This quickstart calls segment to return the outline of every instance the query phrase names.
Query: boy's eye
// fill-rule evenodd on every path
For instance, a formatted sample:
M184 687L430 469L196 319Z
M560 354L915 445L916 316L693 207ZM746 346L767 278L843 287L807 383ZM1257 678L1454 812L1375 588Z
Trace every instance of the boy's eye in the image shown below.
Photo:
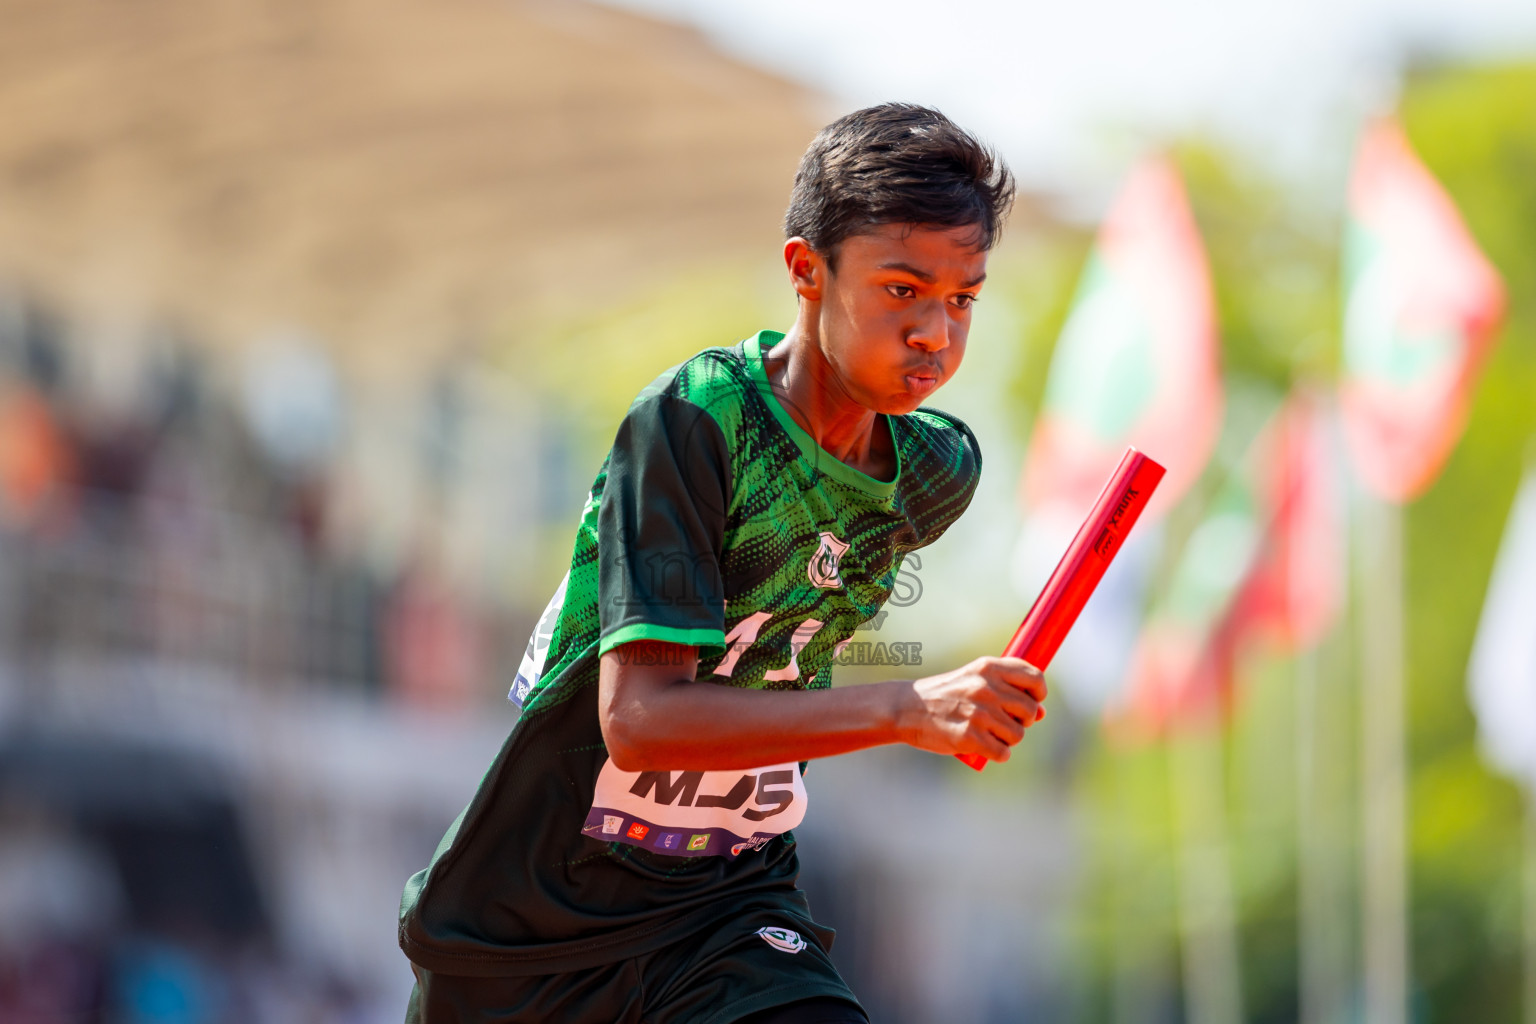
M977 300L977 296L970 294L961 294L954 297L952 301L962 309L969 308Z
M889 284L886 288L894 297L905 299L915 297L915 290L910 285L902 284Z

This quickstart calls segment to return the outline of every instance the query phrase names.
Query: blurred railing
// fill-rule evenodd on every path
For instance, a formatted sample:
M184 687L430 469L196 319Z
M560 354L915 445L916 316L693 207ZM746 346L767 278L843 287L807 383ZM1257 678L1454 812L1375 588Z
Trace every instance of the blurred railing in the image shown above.
M235 511L206 501L150 495L125 496L97 491L68 494L67 511L23 529L0 528L0 667L22 684L20 695L44 698L50 671L59 664L132 662L210 669L254 687L315 687L420 706L461 707L500 692L495 665L514 664L520 636L503 622L505 611L478 604L423 558L387 575L361 559L342 557L310 545L286 516Z
M0 531L0 654L23 672L44 667L60 658L160 658L174 662L216 666L255 681L286 684L300 680L377 694L384 686L384 621L389 609L388 587L369 568L308 553L278 522L200 502L76 492L69 514L46 530Z

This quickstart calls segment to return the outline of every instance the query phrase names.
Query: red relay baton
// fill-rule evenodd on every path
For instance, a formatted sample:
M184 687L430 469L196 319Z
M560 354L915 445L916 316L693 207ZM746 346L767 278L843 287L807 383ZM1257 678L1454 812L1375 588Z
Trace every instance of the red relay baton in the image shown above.
M1002 653L1004 657L1019 657L1044 672L1164 476L1165 468L1132 447L1128 450L1028 613ZM982 755L956 754L958 759L980 772L988 760Z

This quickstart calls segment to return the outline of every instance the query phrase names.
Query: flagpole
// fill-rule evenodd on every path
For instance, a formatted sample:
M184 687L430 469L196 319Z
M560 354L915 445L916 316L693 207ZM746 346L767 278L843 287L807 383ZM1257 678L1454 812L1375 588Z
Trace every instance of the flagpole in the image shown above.
M1138 764L1130 752L1121 750L1114 753L1118 809L1114 849L1115 921L1112 951L1113 959L1112 1020L1117 1024L1138 1024L1149 1019L1147 1010L1165 996L1164 990L1152 983L1148 968L1147 921L1151 914L1148 896L1150 889L1146 859L1138 849L1140 838L1134 825L1143 809L1137 798Z
M1365 1024L1405 1024L1408 1009L1409 959L1407 928L1406 798L1407 782L1405 728L1403 531L1401 506L1363 495L1356 523L1360 531L1362 620L1361 684L1362 869Z
M1536 788L1526 798L1524 821L1524 934L1523 999L1525 1024L1536 1024Z
M1187 1020L1192 1024L1236 1024L1243 1019L1241 972L1227 846L1222 738L1219 728L1169 739L1168 746L1179 835L1179 916Z
M1295 733L1297 804L1299 1016L1302 1024L1322 1024L1329 1019L1327 893L1321 874L1319 833L1321 829L1317 792L1317 712L1318 660L1315 648L1299 652L1295 659Z
M1351 941L1355 923L1349 895L1347 822L1353 823L1345 763L1357 748L1350 740L1352 695L1345 686L1331 685L1347 672L1351 654L1347 629L1325 634L1317 646L1296 656L1297 717L1298 1016L1302 1024L1337 1024L1350 1019L1354 971Z
M1135 912L1139 890L1134 869L1136 859L1132 852L1135 840L1130 824L1137 809L1131 792L1129 758L1124 751L1113 753L1115 764L1116 800L1118 807L1113 859L1114 921L1112 944L1113 969L1111 999L1111 1019L1117 1024L1133 1024L1138 1018L1145 994L1136 987L1134 927L1140 922Z
M1345 806L1349 792L1341 787L1342 763L1355 749L1349 742L1348 708L1339 706L1351 699L1341 688L1324 685L1347 660L1347 640L1342 634L1325 638L1323 646L1298 654L1296 667L1297 711L1298 1005L1300 1024L1338 1024L1348 1019L1352 969L1350 938L1354 923L1350 905L1344 821L1352 820Z

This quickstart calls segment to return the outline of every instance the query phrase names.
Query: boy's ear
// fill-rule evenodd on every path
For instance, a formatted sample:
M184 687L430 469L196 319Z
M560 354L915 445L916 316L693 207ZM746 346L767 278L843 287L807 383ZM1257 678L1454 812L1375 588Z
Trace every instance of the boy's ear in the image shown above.
M784 247L784 258L792 286L800 298L817 302L822 298L828 271L825 259L810 246L803 237L796 236L787 240Z

